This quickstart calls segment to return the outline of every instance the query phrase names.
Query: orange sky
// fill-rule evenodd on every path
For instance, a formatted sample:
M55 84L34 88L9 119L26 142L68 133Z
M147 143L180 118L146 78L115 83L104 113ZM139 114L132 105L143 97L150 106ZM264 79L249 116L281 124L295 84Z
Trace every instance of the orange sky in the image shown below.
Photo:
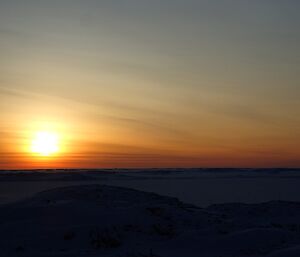
M299 3L295 1L179 1L124 1L118 3L113 1L73 1L63 0L58 2L29 0L25 3L3 0L0 6L0 169L135 167L300 167L300 90L299 86L300 60ZM33 154L30 149L35 134L40 131L56 132L60 138L60 151L52 156L43 157Z

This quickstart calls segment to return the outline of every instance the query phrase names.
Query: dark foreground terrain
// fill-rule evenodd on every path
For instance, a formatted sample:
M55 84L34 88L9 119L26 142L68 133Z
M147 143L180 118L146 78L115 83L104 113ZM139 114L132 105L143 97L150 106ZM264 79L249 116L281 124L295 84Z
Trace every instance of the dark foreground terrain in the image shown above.
M17 256L39 257L50 256L78 257L89 256L140 257L221 257L249 256L286 257L300 257L300 203L284 201L273 201L256 204L244 204L238 203L218 204L203 208L183 203L175 198L167 197L126 188L95 184L63 187L44 191L22 200L7 204L2 204L0 208L0 257Z

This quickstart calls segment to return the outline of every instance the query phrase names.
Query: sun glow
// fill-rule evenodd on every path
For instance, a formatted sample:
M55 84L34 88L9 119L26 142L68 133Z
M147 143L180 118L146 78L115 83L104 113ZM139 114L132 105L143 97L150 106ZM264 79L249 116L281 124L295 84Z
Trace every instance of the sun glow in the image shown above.
M36 133L35 137L32 142L31 149L32 152L38 154L42 156L49 156L54 154L58 152L59 150L59 138L57 134L52 132L42 131Z

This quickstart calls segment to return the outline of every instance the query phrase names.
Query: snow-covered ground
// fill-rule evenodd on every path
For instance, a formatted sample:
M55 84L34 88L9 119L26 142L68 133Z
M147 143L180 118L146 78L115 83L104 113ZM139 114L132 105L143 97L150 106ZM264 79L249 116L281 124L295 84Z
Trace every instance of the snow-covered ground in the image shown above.
M300 172L296 170L154 170L134 171L118 170L110 171L69 171L0 172L0 257L24 256L28 257L59 256L77 257L84 256L143 257L227 257L250 256L285 257L300 257ZM299 203L291 201L299 199Z
M95 183L118 186L133 188L138 190L145 191L178 198L182 201L204 207L212 204L228 202L234 202L257 203L275 200L294 201L300 201L300 170L292 169L181 169L169 169L161 170L157 169L143 170L126 170L63 170L14 172L10 171L0 171L0 203L18 200L32 195L41 191L62 186L89 184L95 184Z
M125 188L96 185L82 185L76 186L64 187L41 192L30 198L0 207L0 256L26 256L30 257L57 256L116 256L133 257L142 256L196 257L245 256L292 257L300 256L300 203L275 201L257 204L223 204L202 208L183 203L177 199Z

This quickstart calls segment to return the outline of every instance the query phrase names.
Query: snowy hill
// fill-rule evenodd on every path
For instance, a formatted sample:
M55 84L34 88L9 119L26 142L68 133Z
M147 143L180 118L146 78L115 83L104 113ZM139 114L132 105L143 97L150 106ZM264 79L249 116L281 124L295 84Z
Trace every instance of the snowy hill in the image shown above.
M133 257L151 256L172 257L196 256L213 257L255 256L284 257L300 256L300 203L276 201L258 204L231 204L213 205L207 208L201 208L183 203L175 198L161 196L125 188L97 185L82 185L59 188L45 191L25 200L1 206L0 211L0 256L30 256L34 257L53 256L100 256Z

